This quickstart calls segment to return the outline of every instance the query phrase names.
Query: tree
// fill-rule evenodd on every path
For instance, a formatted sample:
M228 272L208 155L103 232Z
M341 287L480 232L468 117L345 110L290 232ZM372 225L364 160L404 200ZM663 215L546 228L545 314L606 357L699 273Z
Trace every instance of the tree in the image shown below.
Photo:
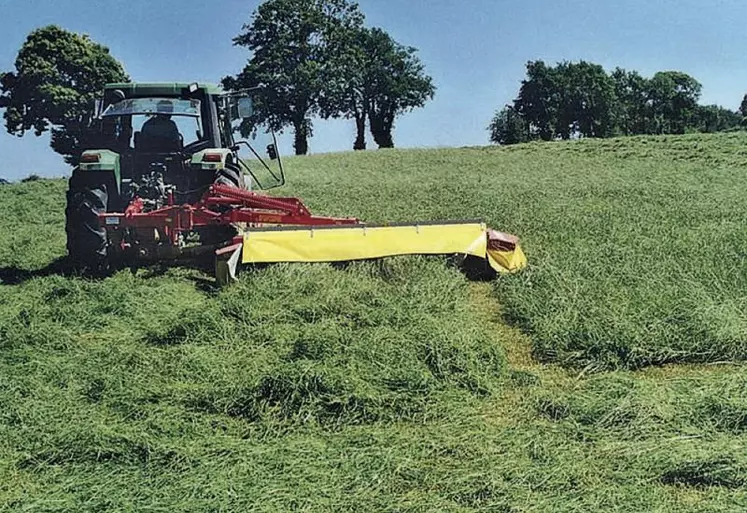
M555 138L568 139L573 136L594 137L608 137L613 131L613 109L615 102L614 83L602 66L583 61L577 63L563 62L549 68L543 61L530 61L527 65L527 77L522 83L518 97L514 103L515 109L529 125L530 134L545 140L550 140Z
M501 111L497 112L489 127L491 133L490 138L491 142L502 145L508 145L526 142L530 141L529 128L527 123L512 105L506 105Z
M593 137L606 137L612 134L612 112L615 101L614 83L602 66L584 61L578 63L566 62L561 63L551 70L554 77L555 90L552 95L556 117L555 133L563 139L568 139L572 136Z
M292 126L295 134L295 153L302 156L308 152L308 139L312 134L312 115L326 115L319 106L327 79L335 74L335 67L340 63L335 54L341 48L337 42L341 34L362 27L363 17L357 5L346 0L267 0L256 9L250 24L244 25L242 33L234 39L234 44L248 49L253 54L248 64L237 76L224 79L224 86L234 89L247 88L261 85L266 88L266 93L258 104L258 115L275 130L281 130L287 126Z
M546 141L552 140L555 135L555 128L557 124L557 108L558 104L556 78L553 70L541 61L529 61L526 66L527 78L522 81L518 97L514 102L516 111L525 119L529 126L530 134Z
M336 31L330 42L330 48L335 49L331 52L335 65L330 67L334 71L325 76L325 85L322 90L319 104L322 117L327 118L343 117L355 120L356 130L356 138L353 145L353 150L366 150L366 139L365 135L371 94L369 77L370 57L367 53L369 31L362 27L354 27L349 30L343 29Z
M618 67L611 74L615 97L615 104L612 113L615 133L628 136L645 133L647 124L646 119L646 106L648 99L648 81L638 73L634 71L628 71Z
M742 119L742 123L741 121L742 126L747 126L747 95L746 93L743 97L742 101L738 110L738 113L741 115Z
M88 130L94 115L94 100L106 83L129 81L128 77L120 63L110 55L108 48L94 42L87 36L68 31L53 25L32 31L22 46L15 61L15 71L0 73L0 108L5 108L4 118L8 133L21 136L32 129L37 137L50 130L52 150L64 156L66 162L75 165L88 137Z
M417 48L403 46L395 41L383 29L373 28L367 32L365 48L367 57L364 100L367 105L371 133L379 148L394 148L393 129L396 118L406 112L422 106L435 95L435 87L431 77L425 74L424 66L416 55Z
M694 114L694 128L701 132L710 133L725 131L740 127L743 119L741 114L717 105L699 106L696 107Z
M702 87L700 83L692 77L685 73L676 71L657 72L648 83L648 122L647 133L662 134L683 134L688 127L692 125L700 96Z

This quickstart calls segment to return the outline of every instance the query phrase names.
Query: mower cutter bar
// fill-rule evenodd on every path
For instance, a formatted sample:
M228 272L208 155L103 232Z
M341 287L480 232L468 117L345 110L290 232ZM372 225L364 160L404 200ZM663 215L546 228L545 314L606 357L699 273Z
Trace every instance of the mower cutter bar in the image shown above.
M218 282L227 283L234 279L241 264L293 262L337 262L374 259L400 255L427 254L458 254L483 260L486 268L498 273L510 273L526 267L526 259L516 237L490 229L480 221L379 225L366 225L357 219L314 216L299 199L270 197L224 185L213 185L196 204L175 205L171 193L167 206L146 212L144 200L135 198L123 213L108 213L99 215L99 221L105 229L116 233L122 250L126 250L135 244L142 255L154 252L143 244L153 240L156 250L171 249L176 257L183 253L183 235L198 229L225 226L233 226L244 231L230 244L215 251Z
M458 254L479 258L496 273L511 273L526 267L526 259L516 237L489 229L481 222L446 222L403 225L314 227L248 229L242 236L236 238L233 245L217 252L216 272L219 282L226 283L235 279L240 264L252 265L257 264L289 262L337 262L365 260L402 255L426 254L430 255L445 254Z

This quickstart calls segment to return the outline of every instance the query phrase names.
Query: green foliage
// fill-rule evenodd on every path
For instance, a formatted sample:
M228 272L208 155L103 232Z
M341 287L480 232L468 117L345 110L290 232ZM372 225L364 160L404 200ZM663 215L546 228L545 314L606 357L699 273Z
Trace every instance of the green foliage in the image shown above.
M685 73L673 71L657 72L648 83L648 98L649 108L648 121L650 125L646 133L661 134L683 134L693 121L701 92L702 87L699 82Z
M32 31L21 48L15 62L15 71L0 73L0 107L5 108L4 116L7 132L20 136L32 129L37 136L47 131L51 131L51 146L53 150L64 156L67 163L75 164L87 140L87 130L92 120L95 95L100 93L105 83L127 81L127 76L121 64L109 54L108 49L92 41L88 36L67 31L54 25Z
M354 119L356 124L356 139L352 149L361 150L366 148L365 133L367 120L372 135L379 148L394 148L393 128L397 117L406 112L422 106L435 95L435 89L431 77L427 76L415 48L401 45L380 28L361 28L350 32L341 43L343 48L338 54L338 65L326 84L322 102L323 113L328 116L342 116Z
M557 117L555 129L556 135L563 139L568 139L573 135L578 135L582 137L606 137L612 135L612 111L615 99L614 94L614 85L611 79L600 65L581 61L577 63L564 62L556 66L555 71L558 88L555 98L557 102Z
M557 123L558 105L554 95L558 88L556 81L556 75L553 69L546 66L543 61L531 61L526 64L527 72L527 77L521 84L518 97L515 101L515 109L524 119L529 126L531 135L545 141L553 140L554 136L554 130Z
M242 33L234 39L234 44L248 49L253 54L244 70L235 77L226 77L223 82L225 87L235 90L263 85L266 93L256 107L260 118L277 131L289 125L295 129L295 153L302 156L308 152L308 139L312 134L311 116L321 114L320 101L328 79L336 74L335 70L340 63L339 50L343 46L337 42L350 31L362 26L363 17L356 4L343 0L268 0L260 5L254 13L250 24L244 25Z
M628 71L618 67L610 74L614 87L615 100L613 114L616 134L627 136L646 133L647 127L646 118L647 120L648 81L636 71Z
M711 133L727 131L741 127L743 118L741 114L717 105L712 105L704 106L698 105L695 109L693 117L693 123L698 131L704 133Z
M603 138L618 135L661 134L682 134L688 131L712 132L730 130L738 125L736 115L720 106L698 106L701 84L685 73L673 71L656 73L650 80L635 72L617 68L610 74L598 65L582 61L577 63L563 62L551 68L542 61L530 61L527 65L527 78L522 82L514 107L524 124L528 125L530 139L550 140L583 137ZM491 124L491 142L496 138Z
M381 29L375 28L367 32L365 51L368 60L364 68L364 93L366 97L371 133L379 148L394 148L394 142L392 132L396 118L403 113L422 106L435 95L435 89L431 77L425 74L424 66L416 55L417 49L400 45Z
M511 106L507 104L501 111L497 112L489 128L491 134L490 138L491 142L502 145L507 145L528 142L530 139L529 128L523 117Z

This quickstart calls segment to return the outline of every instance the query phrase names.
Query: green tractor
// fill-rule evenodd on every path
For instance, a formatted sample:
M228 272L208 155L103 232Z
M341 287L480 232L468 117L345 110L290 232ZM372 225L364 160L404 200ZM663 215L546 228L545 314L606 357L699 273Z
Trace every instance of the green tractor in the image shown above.
M262 186L256 171L262 169L263 181L272 180L274 185L283 185L284 177L274 134L270 131L254 130L254 142L235 141L236 123L251 118L254 92L229 93L214 85L178 83L122 83L107 85L96 107L97 113L91 148L82 153L79 166L74 169L67 194L66 219L67 247L69 256L74 266L88 270L99 270L134 260L159 260L173 256L175 244L160 243L165 235L157 230L138 230L134 241L131 231L111 232L100 219L105 213L126 213L135 199L144 211L157 211L168 204L195 204L213 184L225 185L244 190ZM188 235L202 248L215 248L230 241L237 233L232 225L223 225L196 230ZM185 240L176 244L180 257L190 242ZM243 144L250 152L240 159L239 149ZM257 150L259 137L265 137L261 155Z

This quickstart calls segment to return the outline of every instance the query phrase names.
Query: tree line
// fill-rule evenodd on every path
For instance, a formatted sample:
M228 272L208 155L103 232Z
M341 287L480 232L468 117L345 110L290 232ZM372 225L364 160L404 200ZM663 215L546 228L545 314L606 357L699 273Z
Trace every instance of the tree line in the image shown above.
M353 120L356 128L354 150L365 150L367 128L379 148L393 148L395 120L404 113L424 105L435 95L435 86L417 55L417 49L397 42L384 29L365 26L365 18L357 3L349 0L267 0L259 6L232 42L250 52L248 64L236 74L222 79L223 88L233 91L261 86L263 93L255 106L255 116L239 128L245 133L258 123L266 123L275 131L293 128L295 153L301 155L308 154L308 139L313 135L313 119L343 118ZM14 70L0 73L0 104L8 133L21 136L31 130L37 136L50 131L52 149L63 156L68 163L75 164L89 136L88 130L94 115L93 104L106 83L131 81L123 65L109 53L109 49L86 36L55 26L47 26L31 32L18 53Z
M497 112L489 127L491 142L507 145L537 140L545 141L583 137L598 138L647 134L682 134L690 131L709 132L725 131L742 126L747 112L747 94L739 111L735 112L717 105L699 105L702 86L696 79L685 73L677 71L662 71L647 79L637 72L618 68L609 73L600 65L584 61L574 62L561 62L552 67L539 60L527 62L526 77L522 82L516 100Z

